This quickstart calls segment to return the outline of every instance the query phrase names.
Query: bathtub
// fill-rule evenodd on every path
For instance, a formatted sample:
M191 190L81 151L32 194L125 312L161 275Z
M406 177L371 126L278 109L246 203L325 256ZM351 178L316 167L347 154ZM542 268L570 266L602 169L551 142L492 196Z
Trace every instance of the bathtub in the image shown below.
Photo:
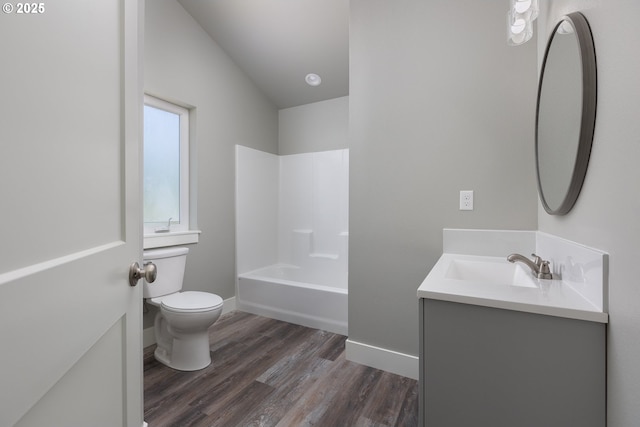
M346 272L318 275L313 272L295 266L283 264L277 264L238 275L237 290L237 305L239 309L251 313L305 326L324 330L344 335L348 332L347 321L348 303L347 276Z

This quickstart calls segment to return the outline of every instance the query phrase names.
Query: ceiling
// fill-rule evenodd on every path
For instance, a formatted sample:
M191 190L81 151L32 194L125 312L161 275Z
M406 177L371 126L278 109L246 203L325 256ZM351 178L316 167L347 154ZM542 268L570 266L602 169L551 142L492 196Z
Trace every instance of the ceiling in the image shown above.
M273 103L278 109L287 108L348 95L348 54L349 0L178 0L183 7L253 81ZM309 73L317 73L323 81L320 86L313 87L306 84L305 77Z

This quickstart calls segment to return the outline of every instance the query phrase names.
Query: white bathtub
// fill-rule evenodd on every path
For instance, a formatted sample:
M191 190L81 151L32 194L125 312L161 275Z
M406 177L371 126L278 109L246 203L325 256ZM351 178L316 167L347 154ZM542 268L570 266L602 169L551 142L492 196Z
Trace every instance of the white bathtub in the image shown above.
M295 266L277 264L238 275L237 305L240 310L309 327L325 330L347 336L348 329L347 324L348 297L346 272L343 274L321 275L321 277L308 277L316 272L310 272Z

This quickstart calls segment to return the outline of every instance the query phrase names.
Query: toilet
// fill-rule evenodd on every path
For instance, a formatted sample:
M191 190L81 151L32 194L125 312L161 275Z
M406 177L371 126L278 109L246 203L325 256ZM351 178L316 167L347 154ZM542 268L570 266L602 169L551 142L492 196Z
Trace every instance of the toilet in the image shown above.
M195 291L181 292L187 256L189 249L184 247L173 247L171 248L148 250L143 253L144 263L151 262L155 264L157 269L157 277L153 283L144 282L143 297L151 304L160 308L155 318L154 329L157 346L154 355L158 361L174 369L182 371L193 371L203 369L211 364L208 329L220 317L224 303L221 297L211 293Z

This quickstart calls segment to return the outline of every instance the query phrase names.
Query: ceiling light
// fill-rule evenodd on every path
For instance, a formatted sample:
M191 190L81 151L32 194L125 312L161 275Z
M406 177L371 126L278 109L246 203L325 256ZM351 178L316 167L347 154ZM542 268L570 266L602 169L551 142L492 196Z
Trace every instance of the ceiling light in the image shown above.
M314 73L311 73L306 75L305 80L308 85L313 86L318 86L320 85L322 80L320 76Z

